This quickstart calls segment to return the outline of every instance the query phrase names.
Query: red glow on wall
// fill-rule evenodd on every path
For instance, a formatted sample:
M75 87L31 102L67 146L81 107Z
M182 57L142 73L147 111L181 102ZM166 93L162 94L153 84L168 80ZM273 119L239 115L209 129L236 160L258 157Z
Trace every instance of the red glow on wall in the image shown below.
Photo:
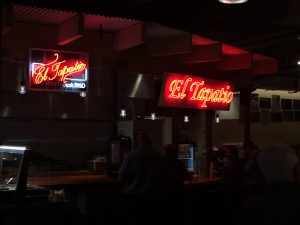
M206 38L196 35L193 34L192 37L192 43L194 46L205 45L209 45L218 43L217 41Z
M54 53L53 56L54 57L53 61L47 62L45 64L37 63L33 63L32 66L32 80L34 84L41 84L42 82L55 80L64 83L66 83L66 78L72 76L73 78L76 77L76 73L78 76L80 72L84 71L87 67L86 63L82 62L78 60L62 60L60 59L60 55L58 53Z
M168 73L165 77L162 87L160 102L160 106L187 108L209 109L214 110L229 110L230 104L233 98L232 86L229 82L220 81L193 76L173 73Z
M222 54L225 55L231 55L244 54L248 53L248 52L239 48L225 44L223 42L222 47Z

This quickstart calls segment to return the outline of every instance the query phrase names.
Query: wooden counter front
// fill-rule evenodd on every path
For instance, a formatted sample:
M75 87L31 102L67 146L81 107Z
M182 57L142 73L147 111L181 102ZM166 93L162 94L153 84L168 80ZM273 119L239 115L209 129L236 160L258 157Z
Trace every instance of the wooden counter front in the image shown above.
M187 180L185 181L185 185L190 186L194 186L198 185L207 184L220 183L222 182L222 178L220 177L201 177L194 179L193 177L191 180Z
M30 178L28 181L29 184L40 186L50 186L60 185L81 184L102 183L118 183L119 181L117 177L111 177L104 175L74 175L72 176L62 176L44 177L40 177Z
M112 177L104 175L73 175L71 176L64 176L42 177L38 177L30 178L28 181L29 184L39 186L52 186L60 185L81 184L103 183L118 183L119 181L118 177ZM197 185L219 183L222 179L219 177L205 178L207 177L200 177L202 178L193 179L185 181L185 185L188 186L195 186Z

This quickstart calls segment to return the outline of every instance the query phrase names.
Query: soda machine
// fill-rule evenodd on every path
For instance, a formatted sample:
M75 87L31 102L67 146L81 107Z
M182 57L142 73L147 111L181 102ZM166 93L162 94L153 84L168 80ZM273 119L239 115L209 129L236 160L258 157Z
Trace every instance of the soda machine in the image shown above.
M190 172L194 172L194 144L192 143L182 143L178 144L178 158L183 161L185 165L187 170Z

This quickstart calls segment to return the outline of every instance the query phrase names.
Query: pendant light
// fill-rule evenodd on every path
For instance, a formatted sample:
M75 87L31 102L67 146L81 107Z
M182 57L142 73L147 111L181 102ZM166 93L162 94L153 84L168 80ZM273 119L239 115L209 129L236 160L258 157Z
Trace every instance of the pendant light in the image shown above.
M184 121L186 123L190 122L189 121L189 116L184 116L183 122Z
M120 117L125 118L127 113L126 114L126 109L125 108L121 108L120 111Z
M226 4L239 4L247 2L249 0L217 0L220 2Z
M85 91L81 91L80 94L81 97L85 98L87 94Z
M23 95L24 94L25 94L27 90L26 91L26 86L24 81L21 81L20 85L19 86L19 90L18 88L19 93Z
M215 121L216 123L220 123L220 119L219 114L216 114L215 117Z
M156 113L152 113L150 114L151 116L151 120L156 120L157 118L156 117Z

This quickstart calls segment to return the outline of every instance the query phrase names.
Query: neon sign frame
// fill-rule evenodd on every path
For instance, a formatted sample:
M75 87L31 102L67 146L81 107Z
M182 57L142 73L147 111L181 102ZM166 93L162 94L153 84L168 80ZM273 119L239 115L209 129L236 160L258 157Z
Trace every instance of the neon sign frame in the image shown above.
M56 50L43 49L35 48L31 48L29 54L29 90L45 91L64 92L88 92L88 76L89 72L88 70L89 66L88 53L79 52Z
M160 106L182 108L193 108L205 110L229 110L230 104L233 98L233 85L229 82L210 79L201 77L182 74L172 73L166 73L163 80L160 95L160 99L159 104Z

